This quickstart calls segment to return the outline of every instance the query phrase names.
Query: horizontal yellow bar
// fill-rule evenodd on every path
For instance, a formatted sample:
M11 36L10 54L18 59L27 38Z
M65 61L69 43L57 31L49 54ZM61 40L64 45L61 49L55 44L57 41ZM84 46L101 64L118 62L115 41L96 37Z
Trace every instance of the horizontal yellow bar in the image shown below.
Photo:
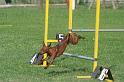
M47 40L47 42L58 42L58 40Z
M113 80L105 79L106 82L113 82Z
M82 79L89 79L93 77L89 76L77 76L77 78Z
M56 65L50 65L50 67L54 67ZM44 65L40 65L40 66L45 67Z
M30 67L46 67L43 65L33 65ZM50 65L50 67L54 67L56 65Z

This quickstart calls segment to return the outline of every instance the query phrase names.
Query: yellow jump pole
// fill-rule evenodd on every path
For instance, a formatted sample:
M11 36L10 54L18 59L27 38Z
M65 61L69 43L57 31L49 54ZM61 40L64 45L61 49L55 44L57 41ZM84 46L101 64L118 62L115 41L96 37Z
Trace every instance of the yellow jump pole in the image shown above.
M96 69L98 61L97 63L98 54L99 52L98 53L99 49L99 34L100 20L100 0L96 0L96 26L95 37L95 41L94 46L95 44L94 49L94 59L96 59L93 63L93 71Z
M45 26L44 39L45 45L47 45L48 33L48 22L49 10L49 0L46 0L45 11ZM47 66L47 62L45 60L43 63L43 66ZM46 59L47 55L48 54L44 54L44 59Z
M99 42L98 39L99 41L99 34L100 20L100 0L96 0L96 24L95 29L96 29L95 33L95 37L94 48L94 59L96 59L93 63L93 73L95 69L96 69L97 65L98 51L99 49L98 48L99 44L98 46ZM82 78L80 79L88 78L92 78L92 76L77 76L77 78Z
M72 30L72 0L69 0L69 25L68 27L70 34Z

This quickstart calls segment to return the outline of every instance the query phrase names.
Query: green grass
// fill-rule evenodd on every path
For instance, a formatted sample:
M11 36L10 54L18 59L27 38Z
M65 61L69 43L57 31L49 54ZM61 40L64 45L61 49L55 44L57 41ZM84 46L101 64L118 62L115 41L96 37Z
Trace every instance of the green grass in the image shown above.
M29 64L29 61L34 53L39 50L39 49L42 45L44 33L44 10L40 11L36 8L32 7L26 8L28 7L24 7L20 8L6 8L0 9L0 61L0 82L76 82L100 82L96 79L77 79L76 76L79 75L89 75L92 71L92 65L91 61L77 59L75 58L66 58L62 56L56 59L54 63L56 65L55 67L51 67L46 70L39 66L34 66ZM111 70L115 80L115 82L123 82L124 80L124 70L123 72L124 64L123 66L124 58L123 54L124 52L124 38L124 34L122 31L121 33L117 32L118 33L100 33L99 48L99 65L101 65L109 67L111 66ZM55 39L55 34L58 33L67 33L68 21L68 13L66 8L56 7L52 7L51 9L50 7L49 26L49 39ZM101 25L100 23L101 28L124 28L124 8L116 9L118 10L114 10L107 8L109 9L102 9L101 12ZM73 24L74 28L95 28L95 9L88 10L87 7L80 6L77 10L74 11ZM77 33L79 34L86 37L86 40L81 40L78 45L74 46L70 45L67 48L66 52L73 53L85 54L89 56L93 56L94 40L94 33ZM1 26L1 25L5 24L8 25L13 25L12 27L6 26Z

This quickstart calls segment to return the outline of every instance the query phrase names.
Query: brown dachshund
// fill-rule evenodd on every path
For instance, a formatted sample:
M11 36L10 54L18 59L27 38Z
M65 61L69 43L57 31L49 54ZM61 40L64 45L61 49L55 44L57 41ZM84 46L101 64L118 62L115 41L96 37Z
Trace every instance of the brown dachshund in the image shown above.
M74 33L68 33L65 37L58 45L51 47L51 45L46 46L45 43L43 46L41 50L40 49L40 54L44 54L47 53L47 59L46 60L48 64L45 68L48 68L49 65L53 63L54 59L59 56L62 55L66 48L69 43L74 44L72 45L76 45L81 37L77 35Z

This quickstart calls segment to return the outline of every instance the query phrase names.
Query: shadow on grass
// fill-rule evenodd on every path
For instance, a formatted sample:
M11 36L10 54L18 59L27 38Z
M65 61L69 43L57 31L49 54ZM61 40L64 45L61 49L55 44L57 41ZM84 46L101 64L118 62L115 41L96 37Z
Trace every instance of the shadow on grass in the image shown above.
M82 72L82 71L86 72L87 70L87 68L72 68L66 67L60 70L56 70L55 72L55 70L48 73L48 76L52 77L59 76L64 74L68 74L71 73L71 74L75 72Z

